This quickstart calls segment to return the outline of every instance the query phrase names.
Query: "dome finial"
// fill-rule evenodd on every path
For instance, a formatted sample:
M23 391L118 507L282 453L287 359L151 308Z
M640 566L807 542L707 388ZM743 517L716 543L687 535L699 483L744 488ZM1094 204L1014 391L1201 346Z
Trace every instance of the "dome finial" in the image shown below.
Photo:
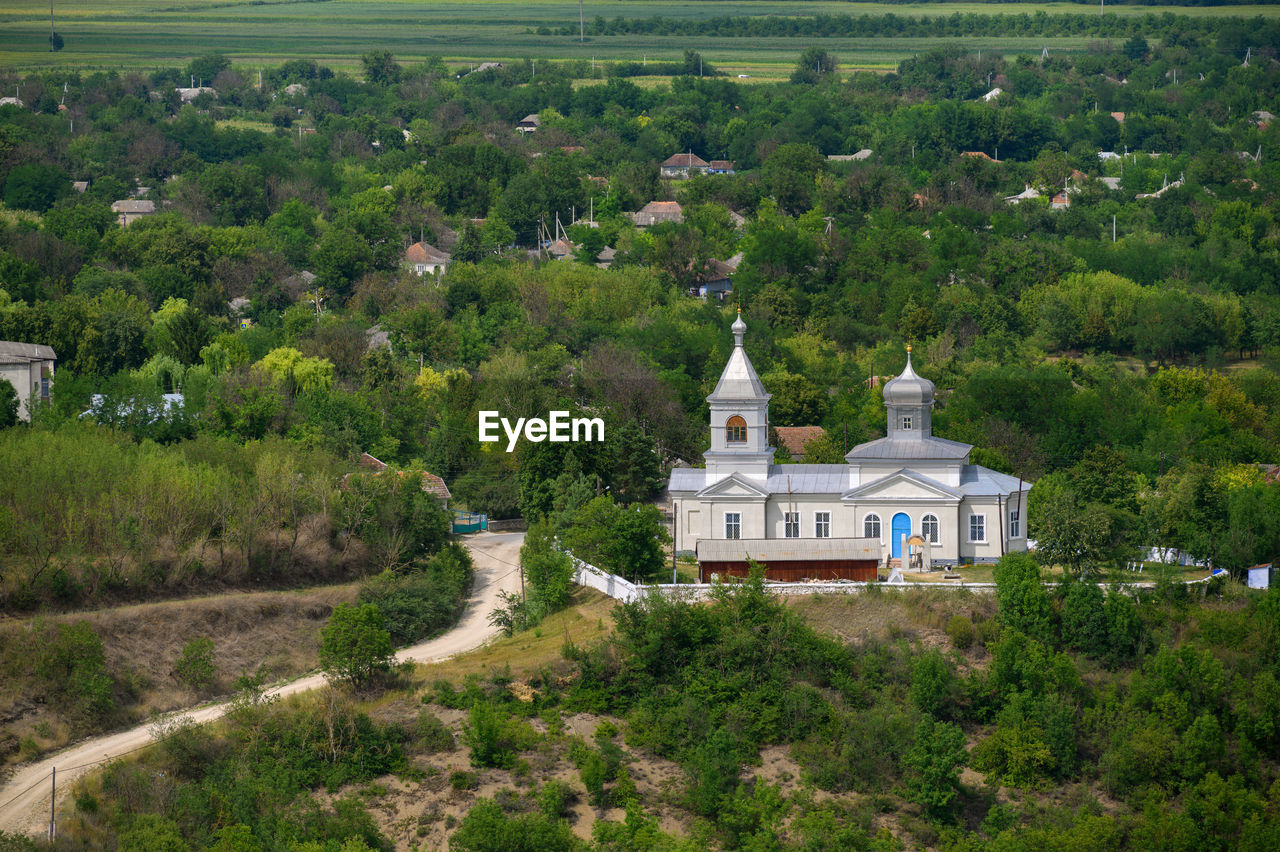
M747 327L741 316L741 309L739 306L736 321L730 326L735 338L735 346L739 348L743 346L745 332Z

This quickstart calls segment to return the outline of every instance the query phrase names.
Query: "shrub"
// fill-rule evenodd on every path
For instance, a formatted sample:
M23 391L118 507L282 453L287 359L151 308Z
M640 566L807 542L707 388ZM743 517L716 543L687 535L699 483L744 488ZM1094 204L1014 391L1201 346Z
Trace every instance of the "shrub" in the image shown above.
M1062 599L1061 615L1063 640L1066 645L1098 659L1106 653L1108 645L1108 628L1104 607L1104 597L1100 588L1094 583L1075 581L1068 584Z
M469 723L464 723L464 739L471 750L471 762L473 766L511 769L515 766L517 752L535 745L537 735L530 726L508 715L487 701L479 701L472 706L469 717Z
M553 779L543 784L538 793L538 810L549 819L555 820L567 815L570 805L577 800L577 796L572 787L562 781Z
M455 737L450 729L433 713L425 708L419 711L413 732L415 745L417 749L433 753L453 750L456 745Z
M973 623L967 616L955 615L947 623L946 632L954 647L960 650L967 650L973 643L975 636L975 631Z
M207 689L214 682L216 675L214 660L215 645L212 639L205 637L189 640L183 647L174 665L174 675L181 683L198 692Z
M449 782L452 789L461 791L464 790L474 789L479 786L479 775L474 772L463 770L454 770L450 775Z
M1024 721L1012 727L998 727L994 733L974 747L972 755L974 768L989 773L1002 784L1022 788L1032 788L1042 785L1055 768L1055 761L1049 744L1044 742L1044 730L1032 721Z
M567 823L551 819L539 812L508 816L497 803L489 799L481 799L468 813L457 830L449 839L449 848L461 852L567 852L580 848L580 844Z

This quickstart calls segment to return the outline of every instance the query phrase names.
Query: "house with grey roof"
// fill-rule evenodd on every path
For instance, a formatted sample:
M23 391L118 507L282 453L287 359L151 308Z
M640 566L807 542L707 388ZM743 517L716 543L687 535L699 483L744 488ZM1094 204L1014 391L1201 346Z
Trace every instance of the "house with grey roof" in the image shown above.
M0 380L6 380L16 389L19 405L18 418L25 421L31 420L31 412L38 401L48 401L51 397L51 386L56 358L55 350L46 345L7 341L0 341Z
M815 552L793 557L806 567L778 574L778 579L792 579L796 570L825 577L835 562L849 570L845 579L862 579L867 552L885 569L994 562L1007 552L1027 550L1026 505L1031 482L968 462L972 445L932 436L931 415L935 400L934 383L915 373L908 348L906 369L883 386L887 436L858 445L846 454L844 464L773 464L774 449L768 443L770 397L743 348L746 326L740 315L732 327L735 343L717 386L707 400L710 407L711 445L702 468L673 469L668 487L676 519L675 546L678 551L715 552L715 565L736 562L724 554L738 545L703 546L702 541L741 542L737 563L749 557L766 563L792 543L784 539L831 539Z
M141 218L152 215L156 212L155 202L150 200L130 199L114 201L110 208L117 216L118 224L124 227Z

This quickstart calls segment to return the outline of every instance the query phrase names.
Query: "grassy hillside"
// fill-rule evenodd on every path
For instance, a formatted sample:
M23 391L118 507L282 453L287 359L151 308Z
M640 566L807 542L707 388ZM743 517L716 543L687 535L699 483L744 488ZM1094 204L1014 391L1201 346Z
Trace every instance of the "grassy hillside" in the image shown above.
M234 837L248 849L301 841L343 843L342 849L447 848L452 850L935 849L953 850L1274 848L1280 824L1263 802L1276 773L1273 732L1276 598L1216 586L1204 597L1174 585L1137 597L1096 596L1080 585L1045 590L1033 571L1013 560L994 599L929 591L811 599L780 606L749 587L705 606L658 602L616 607L587 591L541 626L367 696L336 691L239 711L213 731L180 731L135 761L116 765L83 787L62 822L64 836L89 845L183 839L175 848L221 847ZM1096 628L1109 621L1139 640L1126 658L1094 642ZM612 608L613 633L591 621ZM547 654L553 637L562 637L564 659Z
M186 708L201 700L231 691L237 677L260 670L268 681L291 678L316 668L320 631L336 604L355 602L359 584L349 583L294 592L225 593L209 597L128 606L64 616L9 620L0 625L0 718L7 720L0 728L0 765L14 763L62 747L89 730L140 722L152 714ZM114 680L113 707L100 719L79 712L30 662L40 655L38 646L57 645L66 628L85 623L101 640L105 671ZM182 679L180 661L190 640L212 641L207 678L199 687Z
M0 5L0 23L8 35L0 47L0 63L7 67L162 65L210 52L222 52L247 65L303 56L342 66L370 49L387 49L408 60L436 55L459 61L528 57L618 60L678 57L685 48L700 50L710 61L747 68L792 63L810 40L659 36L599 37L580 45L576 37L536 35L538 27L577 26L578 5L567 0L526 3L496 0L478 3L338 0L331 2L196 2L175 4L169 0L129 0L119 3L98 0L55 7L56 28L67 44L61 53L48 52L49 6L36 0L11 0ZM808 16L815 14L929 16L959 14L1086 13L1090 8L1072 3L957 3L903 4L806 2L779 4L759 2L704 2L685 4L662 1L649 3L587 3L583 9L588 22L595 17L701 19L723 16L791 15ZM892 39L819 39L825 48L837 52L848 66L880 66L948 42L1007 52L1083 49L1087 38ZM1119 15L1143 15L1168 11L1199 16L1280 15L1277 6L1177 7L1117 6L1107 11Z

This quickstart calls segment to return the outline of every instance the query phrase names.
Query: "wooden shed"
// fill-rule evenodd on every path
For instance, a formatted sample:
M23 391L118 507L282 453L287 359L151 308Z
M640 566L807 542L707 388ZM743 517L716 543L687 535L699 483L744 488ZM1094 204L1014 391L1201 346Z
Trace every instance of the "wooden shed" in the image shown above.
M836 580L877 581L881 545L877 539L850 538L778 539L699 539L695 546L699 564L700 582L710 582L716 578L749 576L749 559L764 566L766 580L778 582L824 581Z

